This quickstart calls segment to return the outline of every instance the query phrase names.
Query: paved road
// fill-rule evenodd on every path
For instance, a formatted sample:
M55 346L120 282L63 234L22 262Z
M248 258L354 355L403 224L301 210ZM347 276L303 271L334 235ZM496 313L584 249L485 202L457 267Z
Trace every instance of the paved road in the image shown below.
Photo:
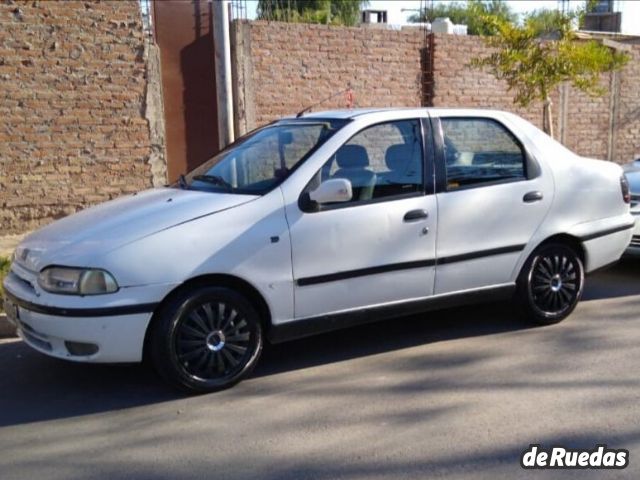
M610 270L590 277L584 300L569 320L554 327L532 328L515 319L508 309L498 306L474 307L394 320L270 348L253 378L224 393L187 398L169 391L144 367L114 367L67 364L41 356L15 341L0 342L0 477L4 479L169 479L182 478L237 479L250 478L276 479L489 478L640 478L640 261L627 261ZM599 443L630 450L630 467L623 471L521 471L519 464L520 452L531 443L591 448Z

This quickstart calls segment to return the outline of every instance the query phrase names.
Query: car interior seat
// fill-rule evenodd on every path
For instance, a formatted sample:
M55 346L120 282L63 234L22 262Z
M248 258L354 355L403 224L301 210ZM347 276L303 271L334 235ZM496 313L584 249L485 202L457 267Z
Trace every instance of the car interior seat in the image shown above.
M407 184L418 185L422 183L420 176L421 170L419 163L421 160L421 155L416 155L416 148L420 153L420 148L418 145L404 144L397 144L389 147L386 152L385 157L385 162L389 171L386 175L388 183L402 186Z
M367 151L363 146L357 145L343 145L336 153L336 161L338 169L332 176L332 178L342 178L347 179L351 182L353 191L353 200L367 200L372 199L377 177L375 173L367 168L369 165L369 157Z

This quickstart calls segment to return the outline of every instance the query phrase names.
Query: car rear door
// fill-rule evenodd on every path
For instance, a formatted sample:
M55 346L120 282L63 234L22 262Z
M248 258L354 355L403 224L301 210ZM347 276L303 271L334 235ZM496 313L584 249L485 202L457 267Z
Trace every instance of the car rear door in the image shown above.
M436 279L434 293L443 294L485 287L501 286L512 282L517 264L526 246L548 212L553 195L553 182L550 176L542 174L540 166L526 150L521 139L502 122L491 116L469 116L451 114L433 117L432 122L436 144L436 152L438 218Z

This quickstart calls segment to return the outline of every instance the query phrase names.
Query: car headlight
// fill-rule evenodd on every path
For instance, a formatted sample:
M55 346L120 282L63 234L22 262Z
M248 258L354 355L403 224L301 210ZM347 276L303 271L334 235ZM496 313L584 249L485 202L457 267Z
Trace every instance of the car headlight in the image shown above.
M38 278L39 285L45 290L52 293L83 295L91 295L104 294L116 292L119 288L113 276L109 273L103 270L93 269L85 269L62 267L50 267L41 271Z

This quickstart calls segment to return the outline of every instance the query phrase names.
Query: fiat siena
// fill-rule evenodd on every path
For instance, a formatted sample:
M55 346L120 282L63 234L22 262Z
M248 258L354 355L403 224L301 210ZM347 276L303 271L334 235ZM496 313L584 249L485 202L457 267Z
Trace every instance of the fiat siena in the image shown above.
M286 118L251 132L168 188L153 189L102 204L56 222L29 235L16 250L10 272L5 281L5 308L25 342L36 350L63 359L90 362L137 362L148 357L163 377L173 385L196 392L211 391L230 386L249 374L256 364L265 341L277 342L374 320L472 302L513 298L533 323L552 324L568 317L582 295L585 274L618 260L629 244L634 220L629 211L629 191L620 166L578 157L529 123L511 113L483 110L412 109L375 109L315 113L299 118Z

